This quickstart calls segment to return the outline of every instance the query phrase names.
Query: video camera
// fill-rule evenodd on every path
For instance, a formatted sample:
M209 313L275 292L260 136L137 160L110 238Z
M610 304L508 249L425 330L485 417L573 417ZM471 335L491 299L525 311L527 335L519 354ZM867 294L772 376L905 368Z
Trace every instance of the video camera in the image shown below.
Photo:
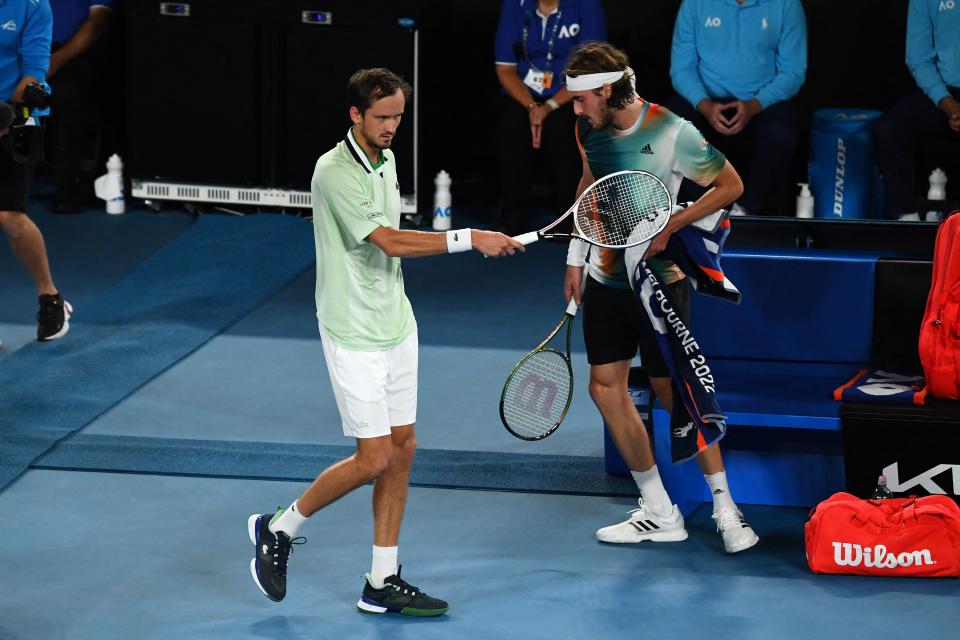
M18 163L35 162L40 160L43 152L42 131L38 120L38 116L47 114L50 106L50 94L40 83L26 85L20 102L14 103L0 102L0 130L10 127L7 135L0 139L0 154Z

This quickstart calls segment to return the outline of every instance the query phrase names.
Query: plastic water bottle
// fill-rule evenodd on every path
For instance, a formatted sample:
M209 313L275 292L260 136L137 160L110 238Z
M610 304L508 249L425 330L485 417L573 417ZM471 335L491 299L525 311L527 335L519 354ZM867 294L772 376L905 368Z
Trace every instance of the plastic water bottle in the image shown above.
M938 167L933 170L929 177L929 189L927 195L927 200L946 200L946 195L945 185L947 181L947 177L944 171ZM928 211L926 214L926 221L933 222L939 221L941 215L941 211Z
M435 177L434 207L432 223L433 230L445 231L450 229L452 220L451 199L450 187L451 183L451 177L446 171L442 170Z
M813 218L814 214L814 199L809 189L809 183L797 183L801 187L801 191L797 198L796 205L796 216L799 218Z
M121 214L125 213L124 189L122 172L123 166L122 159L116 154L112 154L106 165L108 173L95 180L94 185L96 196L106 201L106 213L111 214Z
M893 495L887 485L887 481L885 475L880 475L878 479L878 483L870 499L876 500L881 499L889 499L893 497Z

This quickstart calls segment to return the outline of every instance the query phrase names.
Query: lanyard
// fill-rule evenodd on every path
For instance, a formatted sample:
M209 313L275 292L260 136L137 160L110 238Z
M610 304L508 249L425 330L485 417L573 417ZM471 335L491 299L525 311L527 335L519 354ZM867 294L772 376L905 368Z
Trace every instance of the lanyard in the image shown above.
M547 45L547 53L546 58L548 63L553 61L553 51L562 16L562 11L558 8L556 15L556 20ZM536 68L528 54L527 41L529 34L529 23L535 14L527 10L527 20L524 25L521 37L524 60L528 60L533 68ZM545 17L549 21L549 15Z

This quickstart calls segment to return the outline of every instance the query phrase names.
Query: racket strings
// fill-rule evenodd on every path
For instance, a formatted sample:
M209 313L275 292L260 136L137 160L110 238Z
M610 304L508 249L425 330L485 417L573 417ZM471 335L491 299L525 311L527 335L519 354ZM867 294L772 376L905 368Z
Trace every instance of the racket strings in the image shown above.
M579 202L576 213L577 225L583 236L599 244L615 246L636 244L653 236L660 230L669 214L672 205L670 196L662 182L650 175L635 173L625 173L611 176L592 185Z
M504 391L503 416L508 427L518 435L529 438L540 438L552 431L562 419L569 403L572 379L569 364L565 357L556 351L547 350L537 352L525 359L513 374Z

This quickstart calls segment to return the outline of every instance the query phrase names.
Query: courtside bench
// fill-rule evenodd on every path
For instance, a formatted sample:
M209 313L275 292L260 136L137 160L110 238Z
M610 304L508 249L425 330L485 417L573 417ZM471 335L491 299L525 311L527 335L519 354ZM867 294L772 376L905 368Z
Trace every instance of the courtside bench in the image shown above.
M833 390L871 362L875 271L878 253L803 249L737 249L724 254L722 268L744 295L740 306L696 294L692 296L694 334L709 359L717 385L719 405L728 417L728 432L721 443L733 498L744 504L810 506L844 488L843 447L840 428L840 403L832 399ZM658 404L653 411L654 446L659 469L669 492L685 513L711 498L695 461L673 466L669 454L669 416ZM626 467L607 436L606 465L609 473L626 473Z

